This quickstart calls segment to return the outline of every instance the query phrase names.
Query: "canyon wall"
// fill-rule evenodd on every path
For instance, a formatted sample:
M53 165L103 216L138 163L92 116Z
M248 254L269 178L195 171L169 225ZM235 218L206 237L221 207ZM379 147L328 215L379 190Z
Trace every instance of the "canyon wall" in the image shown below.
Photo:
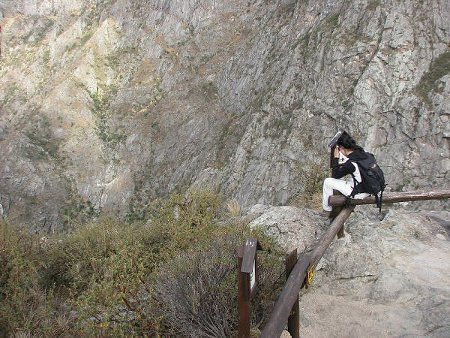
M146 208L151 201L175 191L198 188L215 189L227 198L234 198L244 207L258 203L285 205L319 191L322 179L328 175L326 145L338 128L345 128L368 150L374 153L385 171L390 191L400 191L449 187L450 157L450 5L448 1L326 0L315 1L211 0L140 0L10 1L0 0L1 21L0 92L0 204L3 217L46 231L58 231L108 212L132 220L146 217ZM441 202L436 208L448 208L448 202Z

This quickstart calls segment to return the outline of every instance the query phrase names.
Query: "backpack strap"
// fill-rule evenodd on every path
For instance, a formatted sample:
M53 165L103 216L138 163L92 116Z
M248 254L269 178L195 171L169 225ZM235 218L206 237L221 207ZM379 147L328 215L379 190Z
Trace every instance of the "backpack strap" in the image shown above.
M352 197L350 196L344 196L346 197L345 202L345 207L348 208L352 205L351 200L352 202Z
M353 179L354 185L353 189L351 193L346 199L346 207L350 203L350 199L355 197L356 194L363 192L364 191L359 191L359 185L362 184L358 182L355 177L353 173L351 175ZM380 213L381 213L382 203L382 199L384 190L384 186L379 195L375 193L369 193L370 195L374 195L376 203L376 205L378 208Z
M377 206L379 210L380 213L381 211L381 197L378 196L378 194L375 194L376 207Z
M357 181L354 174L352 172L351 175L353 179L353 183L354 183L352 191L349 197L354 198L356 194L360 193L362 191L359 191L359 187L358 187L361 183Z
M379 211L381 214L382 203L384 188L386 187L383 187L380 193L380 194L379 198L377 193L375 196L376 196L376 201L378 209L379 207Z

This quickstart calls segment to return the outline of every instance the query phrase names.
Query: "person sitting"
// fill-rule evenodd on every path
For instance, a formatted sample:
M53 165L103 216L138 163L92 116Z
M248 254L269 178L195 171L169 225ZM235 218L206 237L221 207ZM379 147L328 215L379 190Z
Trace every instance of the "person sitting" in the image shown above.
M344 131L338 140L335 148L334 149L334 155L332 161L332 177L325 179L323 183L323 196L322 205L325 212L331 212L332 208L329 204L329 197L333 195L333 190L336 190L346 196L350 196L355 188L357 189L354 198L361 199L370 195L358 190L358 185L361 185L362 179L358 165L355 161L367 159L367 155L362 147L358 146L355 141L348 133ZM348 179L343 179L346 175L350 175Z

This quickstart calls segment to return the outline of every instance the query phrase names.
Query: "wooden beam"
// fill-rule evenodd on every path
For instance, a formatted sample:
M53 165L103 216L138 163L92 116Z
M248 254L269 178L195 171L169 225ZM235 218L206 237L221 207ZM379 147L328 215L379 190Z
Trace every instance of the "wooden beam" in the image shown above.
M332 222L329 227L327 231L324 233L312 252L311 254L310 265L317 265L318 262L324 254L327 249L338 232L343 226L345 222L349 217L354 210L355 206L351 206L347 208L344 208Z
M291 273L286 283L284 288L276 302L270 318L260 335L261 338L269 338L280 337L290 314L292 308L296 300L297 300L300 289L305 279L310 260L308 255L304 255L298 261Z
M316 265L344 223L348 219L355 206L351 206L342 210L337 217L333 220L325 234L321 238L312 253L301 256L291 272L283 289L275 304L274 308L268 321L261 334L260 338L269 338L280 337L293 306L298 297L298 294L305 279L309 266Z
M299 309L299 297L297 294L297 298L291 310L288 320L288 331L292 338L300 338L299 331L300 326ZM285 264L286 274L286 278L288 278L298 260L297 253L297 249L295 249L286 257Z
M244 251L244 246L240 246L237 250L238 266L238 311L239 317L238 338L250 338L250 324L251 326L250 317L250 275L241 271L243 261Z
M421 192L409 192L387 193L383 194L383 203L394 203L410 201L431 200L437 200L450 198L450 190L442 190L444 191ZM370 196L363 199L350 199L350 205L373 204L377 203L374 196ZM330 206L343 206L346 202L346 196L330 196L329 201Z

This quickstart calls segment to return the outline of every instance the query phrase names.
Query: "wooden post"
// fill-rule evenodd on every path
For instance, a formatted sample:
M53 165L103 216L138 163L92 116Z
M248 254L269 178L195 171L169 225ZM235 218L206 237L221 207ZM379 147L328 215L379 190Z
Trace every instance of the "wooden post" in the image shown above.
M257 268L257 249L259 245L258 241L254 238L250 238L246 240L245 245L238 248L238 266L239 270L238 285L238 300L239 322L238 338L246 338L250 337L250 329L251 325L250 316L250 301L256 290L258 273Z
M317 263L323 255L342 225L352 213L354 207L350 207L343 209L339 215L333 220L325 234L321 238L313 251L310 255L306 254L301 256L291 272L283 290L276 301L273 311L266 325L261 333L260 338L267 338L280 337L287 319L295 302L298 297L299 291L305 279L309 267L313 265L317 265Z
M331 215L333 220L342 210L344 208L341 206L332 206L332 211ZM337 233L337 237L340 238L344 237L345 235L345 223L343 223L341 227ZM341 196L345 197L338 191L334 190L333 195L334 196Z
M333 239L336 234L342 227L344 223L349 217L354 210L355 206L351 206L343 209L340 213L333 221L330 226L327 232L325 232L319 241L314 249L311 254L310 265L316 266L322 256L331 243Z
M239 319L238 338L246 338L250 337L250 286L249 288L250 280L250 275L241 271L243 259L244 247L240 246L237 251L238 263L238 307Z
M300 336L299 332L300 328L299 313L299 296L292 307L290 315L288 318L288 331L292 338L299 338ZM289 276L292 271L298 260L297 255L297 249L295 249L288 255L287 255L285 264L286 266L286 278L289 278Z

